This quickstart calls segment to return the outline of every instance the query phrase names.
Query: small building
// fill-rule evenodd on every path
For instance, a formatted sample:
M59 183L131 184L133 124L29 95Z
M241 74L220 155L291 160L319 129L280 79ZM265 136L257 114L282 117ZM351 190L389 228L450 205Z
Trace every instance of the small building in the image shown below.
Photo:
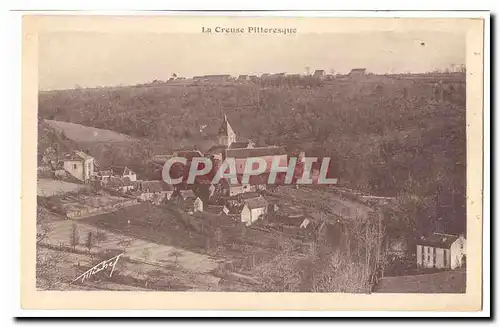
M132 170L125 166L123 167L117 166L113 166L111 169L113 173L113 176L122 177L122 178L127 177L132 181L136 181L137 180L137 176L135 172L132 171Z
M83 182L89 182L91 178L94 174L94 167L96 163L94 158L82 151L74 151L71 153L66 155L61 161L63 169L67 172L73 177Z
M325 71L323 70L315 70L314 74L313 75L314 78L322 79L321 80L325 78Z
M243 208L241 212L241 222L246 223L246 225L251 225L256 221L263 218L267 212L268 204L267 200L262 197L255 198L249 199L244 200L244 204Z
M366 72L366 68L354 68L356 69L352 69L349 74L348 73L349 78L361 78L365 76Z
M248 75L239 75L237 80L240 81L247 81L249 79Z
M466 255L466 240L463 235L455 235L439 233L433 233L433 234L425 237L421 237L417 242L417 268L455 269L465 265Z

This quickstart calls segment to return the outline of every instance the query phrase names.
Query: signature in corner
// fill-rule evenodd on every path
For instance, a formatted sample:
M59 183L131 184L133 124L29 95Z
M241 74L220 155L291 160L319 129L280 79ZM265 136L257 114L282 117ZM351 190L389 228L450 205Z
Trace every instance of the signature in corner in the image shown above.
M101 271L109 267L112 267L109 277L112 277L114 270L119 258L124 254L120 252L120 254L110 259L102 261L88 270L86 271L75 279L69 284L71 284L81 279L82 284L86 279L87 279Z

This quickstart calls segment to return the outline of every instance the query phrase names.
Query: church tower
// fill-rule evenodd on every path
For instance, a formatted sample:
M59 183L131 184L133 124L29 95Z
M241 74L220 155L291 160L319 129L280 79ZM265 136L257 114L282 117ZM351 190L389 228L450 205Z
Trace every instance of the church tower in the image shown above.
M224 113L224 119L218 133L218 136L219 144L228 147L234 142L236 141L236 135L233 130L227 119L227 117Z

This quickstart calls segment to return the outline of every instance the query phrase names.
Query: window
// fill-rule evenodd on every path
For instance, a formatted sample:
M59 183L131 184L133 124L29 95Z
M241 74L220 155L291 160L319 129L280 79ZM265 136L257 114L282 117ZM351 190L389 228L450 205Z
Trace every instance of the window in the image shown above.
M443 259L443 263L445 268L447 268L448 264L447 262L448 250L444 249L443 252L444 252Z
M77 164L73 164L73 169L77 169Z

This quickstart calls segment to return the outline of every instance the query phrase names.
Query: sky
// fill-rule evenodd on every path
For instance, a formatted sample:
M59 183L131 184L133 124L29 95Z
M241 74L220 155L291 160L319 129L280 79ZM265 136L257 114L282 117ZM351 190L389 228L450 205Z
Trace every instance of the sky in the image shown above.
M452 64L465 64L466 41L464 32L443 32L419 30L414 32L397 32L383 31L356 33L314 33L290 35L206 35L194 33L134 33L114 32L106 33L73 31L69 32L47 32L39 35L39 89L43 90L120 85L129 85L167 79L174 73L186 77L209 74L230 74L234 76L241 74L280 73L304 73L307 66L312 71L322 69L328 72L346 73L353 68L364 68L373 73L424 72L448 67Z

